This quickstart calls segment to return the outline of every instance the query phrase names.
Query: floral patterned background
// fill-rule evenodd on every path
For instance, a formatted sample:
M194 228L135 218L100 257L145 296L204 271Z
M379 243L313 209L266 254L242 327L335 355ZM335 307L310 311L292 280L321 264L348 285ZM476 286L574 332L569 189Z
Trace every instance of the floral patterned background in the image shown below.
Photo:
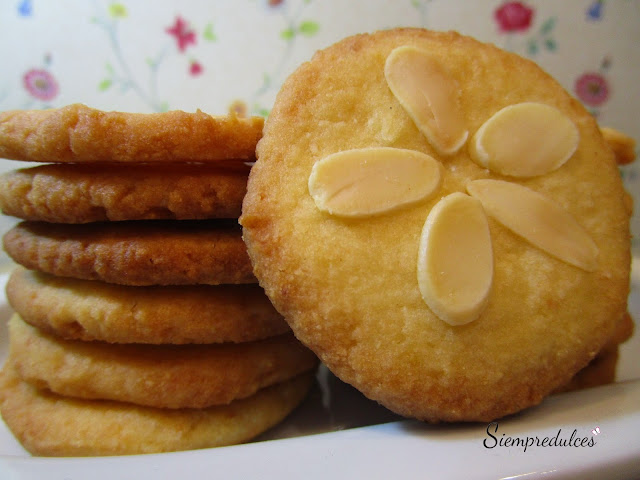
M341 0L184 0L180 2L129 0L0 0L0 110L56 107L76 102L107 110L148 112L178 109L193 111L198 108L212 114L266 115L284 78L315 51L351 34L398 26L420 26L437 30L456 30L533 59L553 75L597 117L601 124L612 126L640 139L640 124L635 121L640 105L640 0L528 0L518 1L484 0ZM620 171L628 187L640 198L640 166L630 165ZM0 160L0 171L21 166L15 162ZM632 228L637 237L640 232L640 222L635 216ZM0 221L0 234L12 223L6 218Z

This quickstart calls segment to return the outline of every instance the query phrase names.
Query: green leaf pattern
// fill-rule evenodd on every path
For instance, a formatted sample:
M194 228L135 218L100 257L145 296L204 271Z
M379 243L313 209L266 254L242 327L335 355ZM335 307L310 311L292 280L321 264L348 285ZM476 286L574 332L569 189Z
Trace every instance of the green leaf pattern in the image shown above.
M284 80L282 77L287 63L291 56L294 46L298 42L310 39L317 35L321 30L321 26L318 21L308 18L301 18L306 8L313 3L313 0L303 0L293 12L286 9L279 9L279 13L284 23L284 27L279 33L279 37L286 45L279 60L272 71L268 72L263 72L262 79L262 84L257 88L248 102L240 101L246 104L252 105L248 113L265 117L269 115L269 109L262 104L261 98L268 93L272 93L274 89L278 88L280 82ZM238 103L237 99L234 104Z
M557 49L557 43L553 35L556 24L556 17L549 17L542 23L540 27L528 41L527 55L534 56L542 50L550 52L555 52Z
M121 94L132 91L146 103L152 110L160 112L169 110L169 103L165 100L160 98L157 89L158 77L162 65L169 51L168 46L163 47L153 56L146 57L144 61L148 69L148 79L144 84L135 76L122 47L119 35L119 24L128 19L128 9L122 2L113 2L107 5L106 12L91 17L90 22L103 28L107 36L116 63L106 62L104 69L105 74L96 87L99 92L105 92L114 88ZM179 23L182 19L178 16L174 21L185 30L176 33L165 27L165 33L169 33L177 37L182 36L181 40L189 36L197 36L198 32L194 30L191 24L185 27ZM200 35L206 42L217 42L213 21L204 26ZM188 72L194 76L202 72L202 66L190 55L187 59ZM185 42L179 53L182 54L190 42ZM172 21L168 18L167 25Z

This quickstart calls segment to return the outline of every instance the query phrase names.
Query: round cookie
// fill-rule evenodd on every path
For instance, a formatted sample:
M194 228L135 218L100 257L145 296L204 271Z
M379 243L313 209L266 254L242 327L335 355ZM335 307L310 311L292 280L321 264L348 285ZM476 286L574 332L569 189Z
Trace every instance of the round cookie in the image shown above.
M241 235L241 231L235 221L158 221L104 222L76 225L25 221L12 228L3 238L5 251L18 263L28 268L60 276L89 280L99 280L109 283L138 286L149 285L226 284L256 283Z
M611 347L615 347L623 343L632 337L635 329L635 325L633 320L629 313L625 312L616 325L614 332L604 346L603 350Z
M107 401L77 400L38 390L20 379L8 364L0 374L0 411L6 424L26 449L34 455L49 456L96 456L156 453L231 445L248 441L280 422L303 400L313 382L313 373L307 373L286 382L261 390L251 397L235 401L228 405L197 409L168 410Z
M263 119L259 117L242 118L234 116L211 116L199 110L194 113L175 111L150 114L100 111L81 104L73 104L58 109L38 110L13 110L0 113L0 157L9 159L42 162L204 162L231 159L252 160L255 156L255 146L262 133Z
M535 405L556 388L565 384L601 350L626 310L630 267L629 212L615 159L591 115L533 62L455 33L438 33L417 29L400 29L350 37L318 53L288 78L278 95L257 148L258 161L252 169L240 219L256 277L294 332L337 376L397 413L429 421L488 421ZM487 267L435 251L432 258L446 258L471 275L491 273L488 292L475 320L463 325L451 325L438 316L425 301L418 279L418 261L423 228L433 208L452 193L466 198L470 181L487 179L522 186L543 196L573 219L598 250L593 272L556 258L484 213L493 262ZM440 165L441 182L432 195L390 211L364 217L339 216L320 209L310 193L310 183L317 187L320 177L311 178L314 165L338 152L375 147L403 149L428 155ZM537 176L521 178L499 174L472 161L469 149L474 133L503 107L530 102L551 106L576 127L579 137L577 148L563 165ZM434 86L452 97L469 140L456 151L444 154L428 140L392 91L385 75L385 63L393 50L406 46L418 47L437 65ZM366 190L377 198L386 191L383 187ZM443 242L439 245L455 248L460 242Z
M28 323L57 336L69 339L88 341L96 340L117 343L181 344L197 343L248 342L286 333L290 330L283 318L274 308L258 284L238 285L204 285L132 287L62 277L16 268L11 274L6 286L7 300L15 311Z
M615 379L616 369L619 350L617 346L613 346L602 350L589 364L574 375L570 382L556 389L553 393L561 393L591 388L612 383Z
M622 132L609 127L602 127L601 132L605 140L613 151L617 162L620 165L625 165L634 162L636 157L636 144L635 140Z
M247 397L264 387L287 380L317 366L317 358L289 334L260 341L237 344L188 345L153 345L113 344L64 340L38 330L14 315L9 323L9 359L21 378L39 388L45 388L61 395L79 398L113 400L161 408L199 408L230 403L234 400Z
M6 214L24 219L60 223L82 223L102 221L140 220L155 219L175 219L238 218L241 212L241 204L245 193L249 167L240 164L237 168L224 168L201 164L121 165L113 164L51 164L8 172L0 177L0 209Z
M578 372L574 376L569 383L558 388L552 393L558 393L594 387L611 383L615 380L617 363L619 354L619 346L632 336L634 328L634 322L627 311L618 322L614 332L607 342L588 365Z

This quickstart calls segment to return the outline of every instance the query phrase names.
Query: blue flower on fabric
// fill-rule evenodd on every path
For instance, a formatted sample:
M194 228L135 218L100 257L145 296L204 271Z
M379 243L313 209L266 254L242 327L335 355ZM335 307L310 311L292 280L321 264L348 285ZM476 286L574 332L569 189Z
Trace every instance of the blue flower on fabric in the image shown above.
M600 20L602 17L604 0L596 0L588 7L587 12L587 19L592 20Z
M19 3L18 8L18 14L21 16L26 17L31 16L32 12L32 4L31 0L23 0Z

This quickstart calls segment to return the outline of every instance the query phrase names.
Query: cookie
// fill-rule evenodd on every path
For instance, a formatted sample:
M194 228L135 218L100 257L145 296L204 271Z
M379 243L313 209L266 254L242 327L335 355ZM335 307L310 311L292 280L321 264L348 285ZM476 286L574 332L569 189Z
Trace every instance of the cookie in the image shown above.
M634 332L635 326L634 322L632 318L628 312L625 312L621 318L618 322L614 331L612 335L607 342L603 348L614 347L626 341L631 338Z
M58 109L40 110L13 110L0 113L0 157L9 159L42 162L205 162L229 159L252 160L255 155L255 146L261 135L263 121L261 117L242 118L234 116L213 117L199 110L195 113L176 111L149 114L100 111L81 104L73 104Z
M318 53L289 77L277 96L257 149L258 160L251 171L240 220L256 277L296 335L340 378L398 414L429 421L488 421L535 405L588 364L607 342L626 309L630 269L629 212L615 158L591 115L535 63L456 33L439 33L416 29L398 29L350 37Z
M634 328L634 322L629 314L625 313L618 323L614 332L602 349L589 364L577 373L567 384L560 387L553 392L558 393L572 391L604 385L614 382L616 377L616 370L619 354L619 346L632 336Z
M192 345L153 345L113 344L64 340L45 333L27 324L15 314L9 322L9 359L21 378L39 388L45 388L61 395L79 398L114 400L161 408L199 408L229 403L234 400L247 397L267 386L287 380L317 366L316 357L289 334L260 341L234 344Z
M5 233L4 240L5 251L18 263L28 268L60 276L134 286L153 285L210 284L232 284L255 283L251 265L241 235L241 231L235 221L157 221L105 222L77 225L54 224L24 221Z
M561 393L585 389L609 384L615 381L616 370L618 358L619 350L617 346L610 348L606 348L602 351L584 368L575 375L568 384L562 386L555 390L554 393Z
M238 218L241 212L241 204L245 193L249 167L241 165L234 169L200 164L125 165L109 164L51 164L12 171L0 176L0 209L6 214L24 219L60 223L82 223L104 221L163 219L177 219Z
M636 155L635 150L636 144L635 140L622 132L609 127L602 127L601 130L603 136L613 151L618 164L625 165L635 161Z
M287 333L289 326L274 308L260 287L256 284L240 285L151 286L145 287L125 286L53 276L16 267L11 274L6 287L7 300L15 311L28 323L62 338L89 341L97 340L112 343L180 344L201 343L247 342Z
M313 373L304 374L289 381L266 388L248 398L235 401L228 405L197 409L168 410L107 401L78 400L39 390L20 380L11 367L7 364L0 375L0 410L6 424L26 449L34 455L49 456L96 456L156 453L231 445L248 441L280 422L303 400L313 381Z

